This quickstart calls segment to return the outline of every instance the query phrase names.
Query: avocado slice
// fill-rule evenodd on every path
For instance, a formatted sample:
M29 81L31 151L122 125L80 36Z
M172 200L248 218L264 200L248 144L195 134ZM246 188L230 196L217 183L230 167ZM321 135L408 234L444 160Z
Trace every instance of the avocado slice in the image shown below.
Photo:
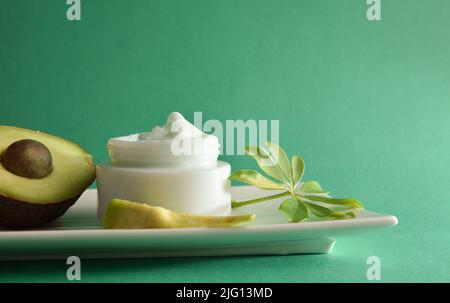
M229 227L241 225L253 221L256 216L252 214L231 216L213 216L197 215L186 213L179 213L160 207L152 206L147 204L118 199L113 199L109 204L103 219L103 227L113 229L140 229L163 228L177 228L200 227Z
M95 166L91 155L79 146L69 141L52 135L37 131L10 126L0 126L0 226L8 228L25 228L39 226L54 220L66 212L69 207L74 204L82 193L95 179Z

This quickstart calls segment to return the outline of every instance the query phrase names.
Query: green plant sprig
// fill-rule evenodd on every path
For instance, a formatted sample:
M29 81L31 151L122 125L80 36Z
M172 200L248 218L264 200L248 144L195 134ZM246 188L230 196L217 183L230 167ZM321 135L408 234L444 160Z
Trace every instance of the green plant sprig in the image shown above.
M260 198L244 201L232 201L232 207L235 208L254 204L272 200L277 198L288 197L279 206L279 211L283 213L290 223L301 222L312 217L317 217L324 220L354 218L356 210L364 207L358 200L350 198L340 199L330 197L328 192L324 191L318 182L314 181L301 182L305 168L304 160L295 154L289 162L288 156L282 148L272 142L267 142L265 147L245 147L245 153L253 157L257 162L260 168L266 175L255 170L245 169L234 172L228 179L238 181L263 189L281 191L280 193Z

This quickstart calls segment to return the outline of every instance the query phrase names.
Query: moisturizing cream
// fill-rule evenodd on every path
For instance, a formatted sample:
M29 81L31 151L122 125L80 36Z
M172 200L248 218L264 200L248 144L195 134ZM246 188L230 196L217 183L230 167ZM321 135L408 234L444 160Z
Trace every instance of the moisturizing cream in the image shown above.
M109 154L111 159L112 164L119 166L146 167L182 167L186 168L211 167L215 166L218 158L220 145L217 137L210 135L204 133L186 120L180 113L175 112L170 114L165 125L162 127L157 126L150 132L135 134L128 136L111 139L108 143Z
M108 204L114 198L125 199L167 208L174 211L198 214L227 215L230 210L230 184L228 180L231 171L230 164L221 161L217 161L220 147L217 137L204 133L186 120L180 113L171 113L163 127L155 127L152 131L110 139L108 143L110 162L97 166L98 206L98 215L101 219Z

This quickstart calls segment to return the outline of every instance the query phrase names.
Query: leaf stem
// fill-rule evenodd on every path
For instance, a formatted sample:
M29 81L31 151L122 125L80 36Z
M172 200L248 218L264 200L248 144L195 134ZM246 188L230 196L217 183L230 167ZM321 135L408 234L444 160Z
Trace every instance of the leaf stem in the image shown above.
M250 200L237 202L239 201L233 201L231 202L232 208L235 208L245 206L262 202L278 198L286 196L290 194L290 192L288 191L282 193L274 195L264 197Z

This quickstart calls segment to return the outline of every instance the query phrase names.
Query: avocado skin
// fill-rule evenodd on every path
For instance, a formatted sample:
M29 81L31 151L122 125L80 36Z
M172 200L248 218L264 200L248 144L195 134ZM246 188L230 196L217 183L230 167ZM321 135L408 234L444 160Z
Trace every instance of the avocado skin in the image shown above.
M95 174L84 187L79 194L71 198L65 200L52 203L34 203L22 201L0 195L0 228L13 229L22 229L39 227L48 224L61 216L75 203L86 189L96 180Z
M50 222L63 215L78 199L80 195L63 201L54 203L40 204L19 201L2 196L0 196L0 226L4 228L16 229L25 228L38 227Z

